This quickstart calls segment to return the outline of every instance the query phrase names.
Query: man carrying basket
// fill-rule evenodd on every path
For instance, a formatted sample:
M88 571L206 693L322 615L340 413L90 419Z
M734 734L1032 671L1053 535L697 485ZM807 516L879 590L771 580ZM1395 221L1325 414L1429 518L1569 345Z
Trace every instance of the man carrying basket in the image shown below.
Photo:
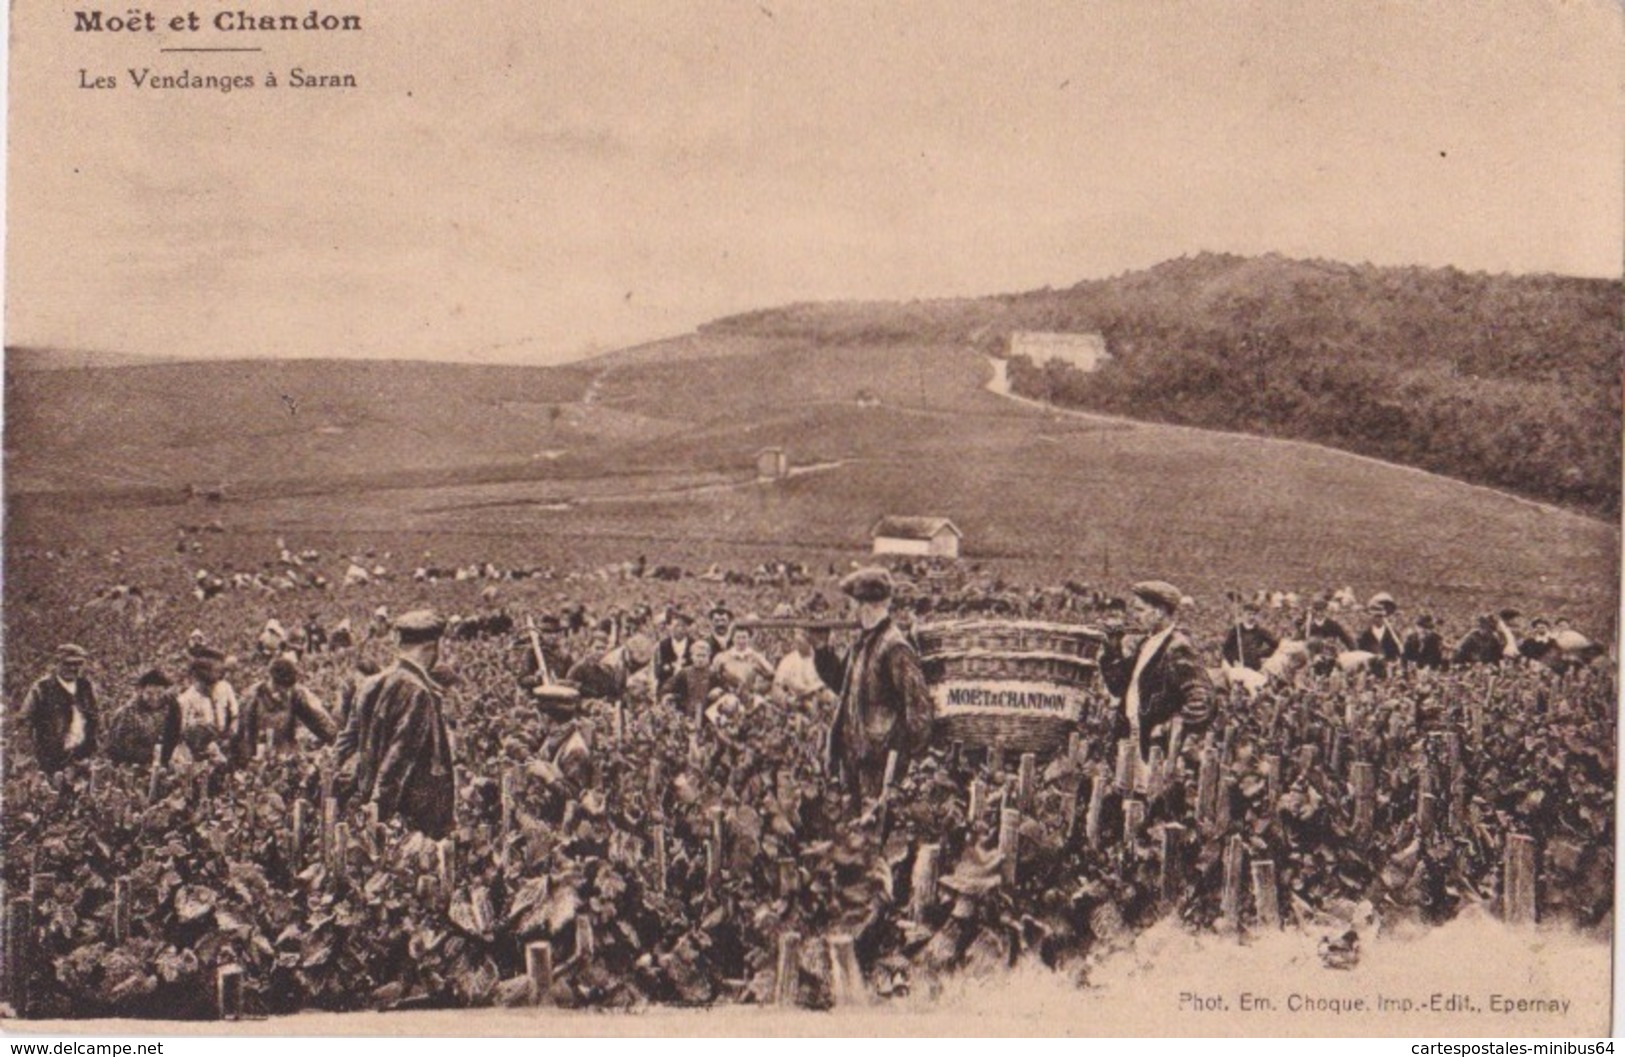
M929 742L934 707L917 653L890 618L893 587L889 571L873 566L855 571L841 581L840 589L854 600L861 630L848 655L838 709L829 734L828 763L833 773L839 771L848 790L870 800L882 792L888 756L894 750L898 755L897 778L906 773L910 758L924 750Z
M1162 581L1145 581L1132 586L1131 614L1146 633L1135 649L1125 651L1121 635L1110 636L1100 658L1101 675L1109 691L1121 700L1123 710L1117 719L1118 735L1136 738L1142 762L1148 758L1155 729L1181 716L1185 732L1199 731L1211 721L1214 710L1212 685L1202 661L1189 639L1175 627L1174 618L1183 597L1177 587Z

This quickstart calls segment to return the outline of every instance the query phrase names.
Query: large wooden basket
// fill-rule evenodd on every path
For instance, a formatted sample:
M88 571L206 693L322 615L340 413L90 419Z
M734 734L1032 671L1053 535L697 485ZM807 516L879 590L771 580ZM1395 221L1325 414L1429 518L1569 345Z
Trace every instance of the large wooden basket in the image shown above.
M1105 636L1092 627L1027 621L977 620L921 626L917 632L922 652L922 666L936 706L937 738L976 747L1048 754L1061 748L1075 729L1098 674L1097 657Z

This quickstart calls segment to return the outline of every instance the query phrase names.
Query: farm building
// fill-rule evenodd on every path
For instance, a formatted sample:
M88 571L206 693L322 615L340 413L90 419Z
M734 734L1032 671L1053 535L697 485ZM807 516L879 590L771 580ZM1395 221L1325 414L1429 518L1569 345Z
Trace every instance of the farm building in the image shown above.
M1071 333L1018 331L1011 333L1009 341L1009 356L1025 355L1038 367L1052 360L1059 359L1085 372L1093 372L1111 357L1102 334L1094 333Z
M766 480L782 478L788 475L789 463L787 453L780 447L766 447L756 454L756 471L758 480Z
M877 555L897 555L957 558L963 534L949 519L940 517L885 516L873 528L873 553Z

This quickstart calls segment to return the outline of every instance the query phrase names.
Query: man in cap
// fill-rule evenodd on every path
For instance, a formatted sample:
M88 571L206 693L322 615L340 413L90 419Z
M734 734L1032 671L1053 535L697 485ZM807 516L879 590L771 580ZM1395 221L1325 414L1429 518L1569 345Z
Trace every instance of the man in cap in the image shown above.
M66 643L57 648L55 670L33 684L23 702L21 718L31 732L36 759L44 774L53 775L72 762L85 759L95 752L97 743L98 711L95 690L84 669L89 653L78 644Z
M1424 613L1417 617L1414 628L1406 635L1403 651L1403 662L1407 668L1442 669L1445 662L1442 636L1435 630L1435 621L1431 615Z
M430 674L439 660L446 622L431 610L417 610L402 615L395 623L400 652L395 666L365 685L351 721L355 748L354 797L362 804L376 804L381 819L399 815L407 826L434 838L444 837L453 828L456 791L451 742L443 714L442 689ZM352 741L351 732L346 730L346 741Z
M732 646L732 626L734 618L730 609L724 604L719 602L708 614L711 630L708 636L712 651L713 660Z
M1242 619L1231 626L1220 652L1227 663L1254 670L1261 670L1263 662L1274 653L1278 645L1277 637L1259 624L1259 605L1249 602L1243 605Z
M1370 619L1369 626L1362 631L1356 642L1356 650L1372 653L1390 667L1402 660L1403 650L1402 642L1391 626L1390 621L1398 607L1394 599L1386 593L1378 593L1372 597L1367 608Z
M1496 615L1487 613L1479 616L1475 627L1458 643L1452 661L1456 665L1481 664L1498 664L1503 660L1505 643L1497 626Z
M234 755L239 762L246 762L255 756L263 742L271 754L286 755L298 752L297 727L302 726L322 744L333 743L338 733L336 723L316 695L301 683L298 663L290 653L273 658L268 667L267 679L255 684L247 693L234 744Z
M1537 616L1530 622L1531 634L1519 643L1518 648L1520 656L1533 663L1538 663L1557 668L1563 667L1565 659L1564 651L1552 634L1550 622L1545 616Z
M693 644L691 616L686 611L678 610L672 614L669 633L661 638L655 655L654 670L657 685L663 686L678 672L690 664L690 649Z
M191 758L200 759L214 743L228 741L235 733L238 719L239 705L234 689L226 678L226 655L221 651L207 645L192 649L189 670L190 683L178 696L182 726L181 736Z
M1337 649L1347 651L1355 648L1354 638L1341 623L1329 614L1328 600L1322 596L1317 596L1311 601L1309 614L1305 623L1305 641L1318 640L1335 643Z
M170 679L158 668L152 668L139 677L135 695L112 716L108 724L107 751L113 762L137 766L150 766L157 748L161 767L168 767L180 739L181 725L181 710Z
M1108 690L1121 700L1123 709L1117 720L1118 735L1136 738L1142 760L1148 759L1157 728L1180 716L1187 732L1199 731L1211 722L1214 712L1213 689L1205 667L1190 640L1175 627L1175 616L1184 597L1176 587L1163 581L1143 581L1131 587L1130 615L1147 632L1142 640L1127 650L1120 634L1109 637L1101 658L1101 673Z
M861 630L847 657L839 706L828 738L828 763L833 773L838 769L848 790L866 798L878 797L882 788L889 753L898 753L898 778L905 774L911 757L926 748L932 731L933 705L918 657L891 620L890 607L893 590L890 574L881 567L859 568L841 581L841 590L853 600Z

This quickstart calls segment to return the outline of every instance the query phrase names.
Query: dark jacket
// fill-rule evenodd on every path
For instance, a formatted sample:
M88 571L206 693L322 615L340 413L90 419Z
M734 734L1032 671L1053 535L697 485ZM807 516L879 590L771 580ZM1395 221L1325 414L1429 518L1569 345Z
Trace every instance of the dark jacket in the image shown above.
M442 713L441 691L428 674L404 658L364 689L354 719L356 735L355 797L362 803L377 802L381 819L398 814L408 826L434 838L444 837L453 828L456 790L451 745Z
M1530 661L1545 664L1552 667L1563 667L1566 658L1563 649L1550 637L1543 640L1532 637L1521 640L1518 647L1520 656Z
M899 754L898 776L905 774L911 757L923 751L929 742L935 708L916 652L888 617L860 635L849 654L841 692L840 704L829 734L828 755L831 768L841 767L849 790L871 797L880 794L887 758L893 750Z
M823 645L814 648L814 666L820 678L833 693L841 693L846 667L846 653L832 646Z
M296 685L284 693L279 693L269 682L260 682L251 688L244 701L233 743L233 757L241 764L253 758L262 739L270 732L274 752L285 753L297 750L296 725L303 725L323 744L333 743L339 732L335 721L304 686Z
M106 739L108 755L114 762L139 766L151 764L155 747L160 748L160 765L167 767L179 742L181 726L181 711L174 690L165 689L156 693L138 692L109 719Z
M1320 639L1338 642L1344 651L1356 648L1354 639L1343 625L1333 618L1329 617L1317 620L1312 617L1306 622L1306 639Z
M683 714L698 721L703 715L712 688L722 685L719 676L708 666L690 665L675 674L661 686L660 695L662 700L670 699L673 706Z
M1461 640L1456 649L1453 658L1453 664L1498 664L1504 657L1505 642L1498 631L1477 626Z
M661 639L657 647L653 661L656 684L663 687L671 678L690 663L690 648L696 641L691 634L679 650L672 637L668 636Z
M1368 626L1361 633L1356 642L1356 649L1376 654L1386 662L1396 662L1402 659L1403 646L1396 633L1389 627L1385 628L1379 641L1377 630Z
M1262 627L1249 628L1241 625L1232 625L1223 643L1221 652L1225 660L1232 664L1256 670L1260 669L1263 661L1274 653L1279 643L1274 635Z
M38 680L30 689L23 704L21 718L31 733L35 755L41 769L47 774L54 774L71 762L88 758L97 750L98 712L95 690L89 678L81 674L76 683L76 691L71 695L53 673ZM71 752L66 746L76 707L82 718L83 740Z
M1439 669L1444 667L1445 661L1442 637L1436 631L1414 628L1406 636L1403 649L1403 661L1408 666L1431 669Z
M1147 661L1139 677L1139 728L1137 732L1142 760L1149 757L1153 729L1181 715L1186 732L1201 730L1211 722L1215 711L1212 683L1196 649L1184 634L1175 630ZM1109 691L1124 703L1116 723L1118 737L1135 735L1127 713L1127 694L1138 657L1138 650L1123 651L1121 639L1108 639L1100 660L1102 677Z

